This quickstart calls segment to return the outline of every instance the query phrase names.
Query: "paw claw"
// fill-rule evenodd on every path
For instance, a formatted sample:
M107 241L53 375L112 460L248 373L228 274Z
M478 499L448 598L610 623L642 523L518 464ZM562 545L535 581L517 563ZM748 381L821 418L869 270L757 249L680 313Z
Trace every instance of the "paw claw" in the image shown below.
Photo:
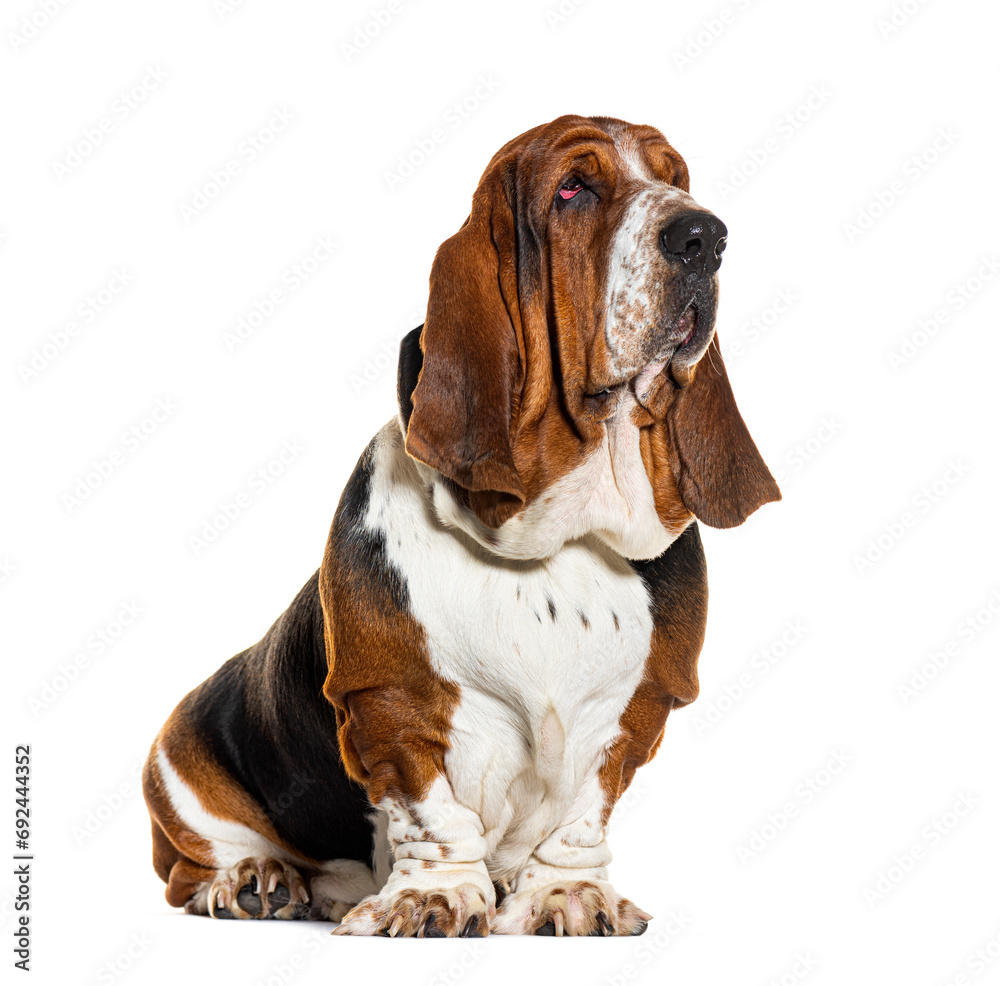
M476 937L485 936L485 924L483 930L480 930L480 920L479 915L473 915L466 923L461 932L459 937Z
M574 883L560 883L516 891L506 898L498 909L493 931L502 934L530 934L555 937L570 936L625 936L643 934L651 917L620 895L605 881L579 881Z
M392 893L382 893L366 898L345 914L342 923L333 933L344 935L386 935L390 937L419 937L426 938L467 936L484 936L489 930L490 910L479 888L469 883L453 888L425 892L411 887Z
M208 894L208 911L211 916L244 919L292 919L303 916L305 908L300 905L309 899L301 875L290 865L275 859L248 857L235 865L218 871ZM270 888L266 893L260 893L263 887Z
M424 922L418 933L418 937L435 938L441 938L448 937L446 933L436 927L436 918L434 913L430 913Z

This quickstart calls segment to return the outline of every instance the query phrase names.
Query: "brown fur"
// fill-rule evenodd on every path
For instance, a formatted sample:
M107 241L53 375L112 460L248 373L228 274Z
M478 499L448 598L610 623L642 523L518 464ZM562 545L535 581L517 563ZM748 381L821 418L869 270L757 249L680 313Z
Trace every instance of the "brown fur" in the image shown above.
M606 127L617 122L567 116L531 130L505 145L491 160L474 195L471 214L458 233L441 245L433 266L427 319L420 339L424 365L414 392L406 442L407 452L469 490L469 504L486 525L496 528L579 464L601 441L601 409L585 397L605 384L608 374L600 299L605 295L611 238L627 204L630 180ZM632 139L657 177L687 189L687 169L679 155L653 127L631 127ZM606 190L607 208L594 215L561 216L552 206L560 183L571 170Z
M442 245L433 265L426 321L420 339L422 367L407 404L406 452L445 475L459 500L494 530L581 463L600 443L613 402L596 394L611 381L603 311L612 238L635 189L612 137L624 137L656 178L688 190L688 167L658 131L602 118L562 117L510 141L493 157L475 192L470 216L459 231ZM409 615L405 589L370 539L360 538L347 490L330 531L319 579L326 663L319 643L318 672L328 669L322 693L335 709L340 757L349 777L363 785L374 805L389 797L416 805L443 770L453 715L461 690L433 672L422 627ZM779 493L737 410L716 339L705 356L683 379L661 374L632 418L640 428L640 450L663 527L678 535L697 517L717 527L733 526ZM698 692L697 661L703 638L707 598L696 528L688 530L698 550L681 580L651 578L663 591L651 592L654 630L643 679L620 718L621 731L599 772L607 816L638 768L656 754L670 710L693 701ZM316 864L282 840L266 812L212 755L185 712L188 697L171 716L158 738L177 772L211 814L251 827L308 867ZM156 743L142 778L152 820L154 869L167 883L167 901L176 906L186 903L218 870L209 842L183 825L169 802L156 760ZM459 896L427 904L450 933L460 927L485 934L484 908ZM563 214L553 206L559 184L572 172L602 191L600 209ZM644 923L632 912L622 927Z
M703 642L707 613L708 589L701 561L700 546L696 552L686 543L667 550L690 551L693 564L685 568L684 575L667 580L653 596L652 610L654 629L642 681L623 712L619 722L621 732L610 748L600 771L599 780L605 795L603 818L605 824L615 804L630 784L638 767L650 761L656 753L662 740L669 711L694 702L699 690L697 663ZM689 530L683 537L690 540L698 532Z
M182 822L171 805L164 786L156 756L158 746L165 750L172 766L187 786L196 793L204 809L217 817L245 825L285 849L296 858L308 864L313 863L281 838L262 808L218 763L205 746L184 713L187 699L174 710L153 746L143 770L143 790L152 819L154 869L168 885L166 895L171 906L181 906L189 899L199 883L212 879L218 866L210 844Z
M154 870L167 885L166 898L170 906L181 907L188 901L201 883L212 880L215 873L215 860L209 843L188 829L178 818L165 791L156 758L156 743L144 766L142 779L144 796L151 816Z
M345 549L351 538L338 513L332 526L320 573L320 595L323 606L329 671L323 692L336 709L341 753L349 775L367 788L372 804L377 804L387 795L419 802L436 776L443 773L452 713L459 699L459 687L440 678L433 672L426 649L423 629L394 599L379 573L358 571L354 560Z
M746 427L735 401L716 336L695 369L692 381L686 386L672 390L669 408L664 420L653 424L652 429L668 433L661 438L683 503L698 518L713 527L727 528L739 525L764 503L781 500L781 494Z

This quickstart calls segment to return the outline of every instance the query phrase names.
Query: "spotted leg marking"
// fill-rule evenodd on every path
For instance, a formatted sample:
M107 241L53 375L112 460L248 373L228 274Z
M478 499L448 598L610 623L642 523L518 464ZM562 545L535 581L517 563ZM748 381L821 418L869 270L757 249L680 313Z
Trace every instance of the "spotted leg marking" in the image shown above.
M394 858L393 870L381 892L365 899L346 914L334 934L433 937L469 937L486 935L495 913L495 892L483 859L486 849L482 822L476 813L457 802L446 778L438 776L420 803L407 805L388 796L378 806L388 815L388 839Z
M618 893L608 881L607 865L612 858L602 821L603 795L595 780L581 796L587 804L585 811L555 829L534 851L511 885L512 892L503 900L491 929L494 933L526 935L622 936L643 934L651 916Z

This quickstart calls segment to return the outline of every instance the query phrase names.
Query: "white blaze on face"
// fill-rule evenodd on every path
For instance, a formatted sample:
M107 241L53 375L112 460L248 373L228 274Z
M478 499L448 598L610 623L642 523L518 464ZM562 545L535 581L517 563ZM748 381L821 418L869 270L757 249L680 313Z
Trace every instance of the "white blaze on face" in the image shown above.
M639 370L646 355L645 348L647 334L659 321L661 313L658 309L663 296L664 260L659 250L659 234L671 215L687 209L699 208L690 195L666 182L653 179L638 154L632 149L619 147L620 155L627 165L630 177L641 184L624 214L612 244L606 298L606 335L612 373L617 377L629 377Z

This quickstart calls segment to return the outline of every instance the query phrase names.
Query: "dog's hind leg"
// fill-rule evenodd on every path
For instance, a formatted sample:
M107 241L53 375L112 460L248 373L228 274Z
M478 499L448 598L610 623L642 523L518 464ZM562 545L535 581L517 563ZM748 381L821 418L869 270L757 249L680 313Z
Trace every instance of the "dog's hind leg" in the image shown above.
M154 869L167 884L166 899L173 906L182 906L188 912L222 918L288 919L307 916L309 895L299 868L310 864L283 846L262 810L233 781L202 757L197 758L201 773L212 773L211 783L198 786L212 795L208 800L199 795L189 778L185 779L169 756L163 733L154 744L143 771L143 789L152 819ZM188 742L180 760L191 774L193 744Z

